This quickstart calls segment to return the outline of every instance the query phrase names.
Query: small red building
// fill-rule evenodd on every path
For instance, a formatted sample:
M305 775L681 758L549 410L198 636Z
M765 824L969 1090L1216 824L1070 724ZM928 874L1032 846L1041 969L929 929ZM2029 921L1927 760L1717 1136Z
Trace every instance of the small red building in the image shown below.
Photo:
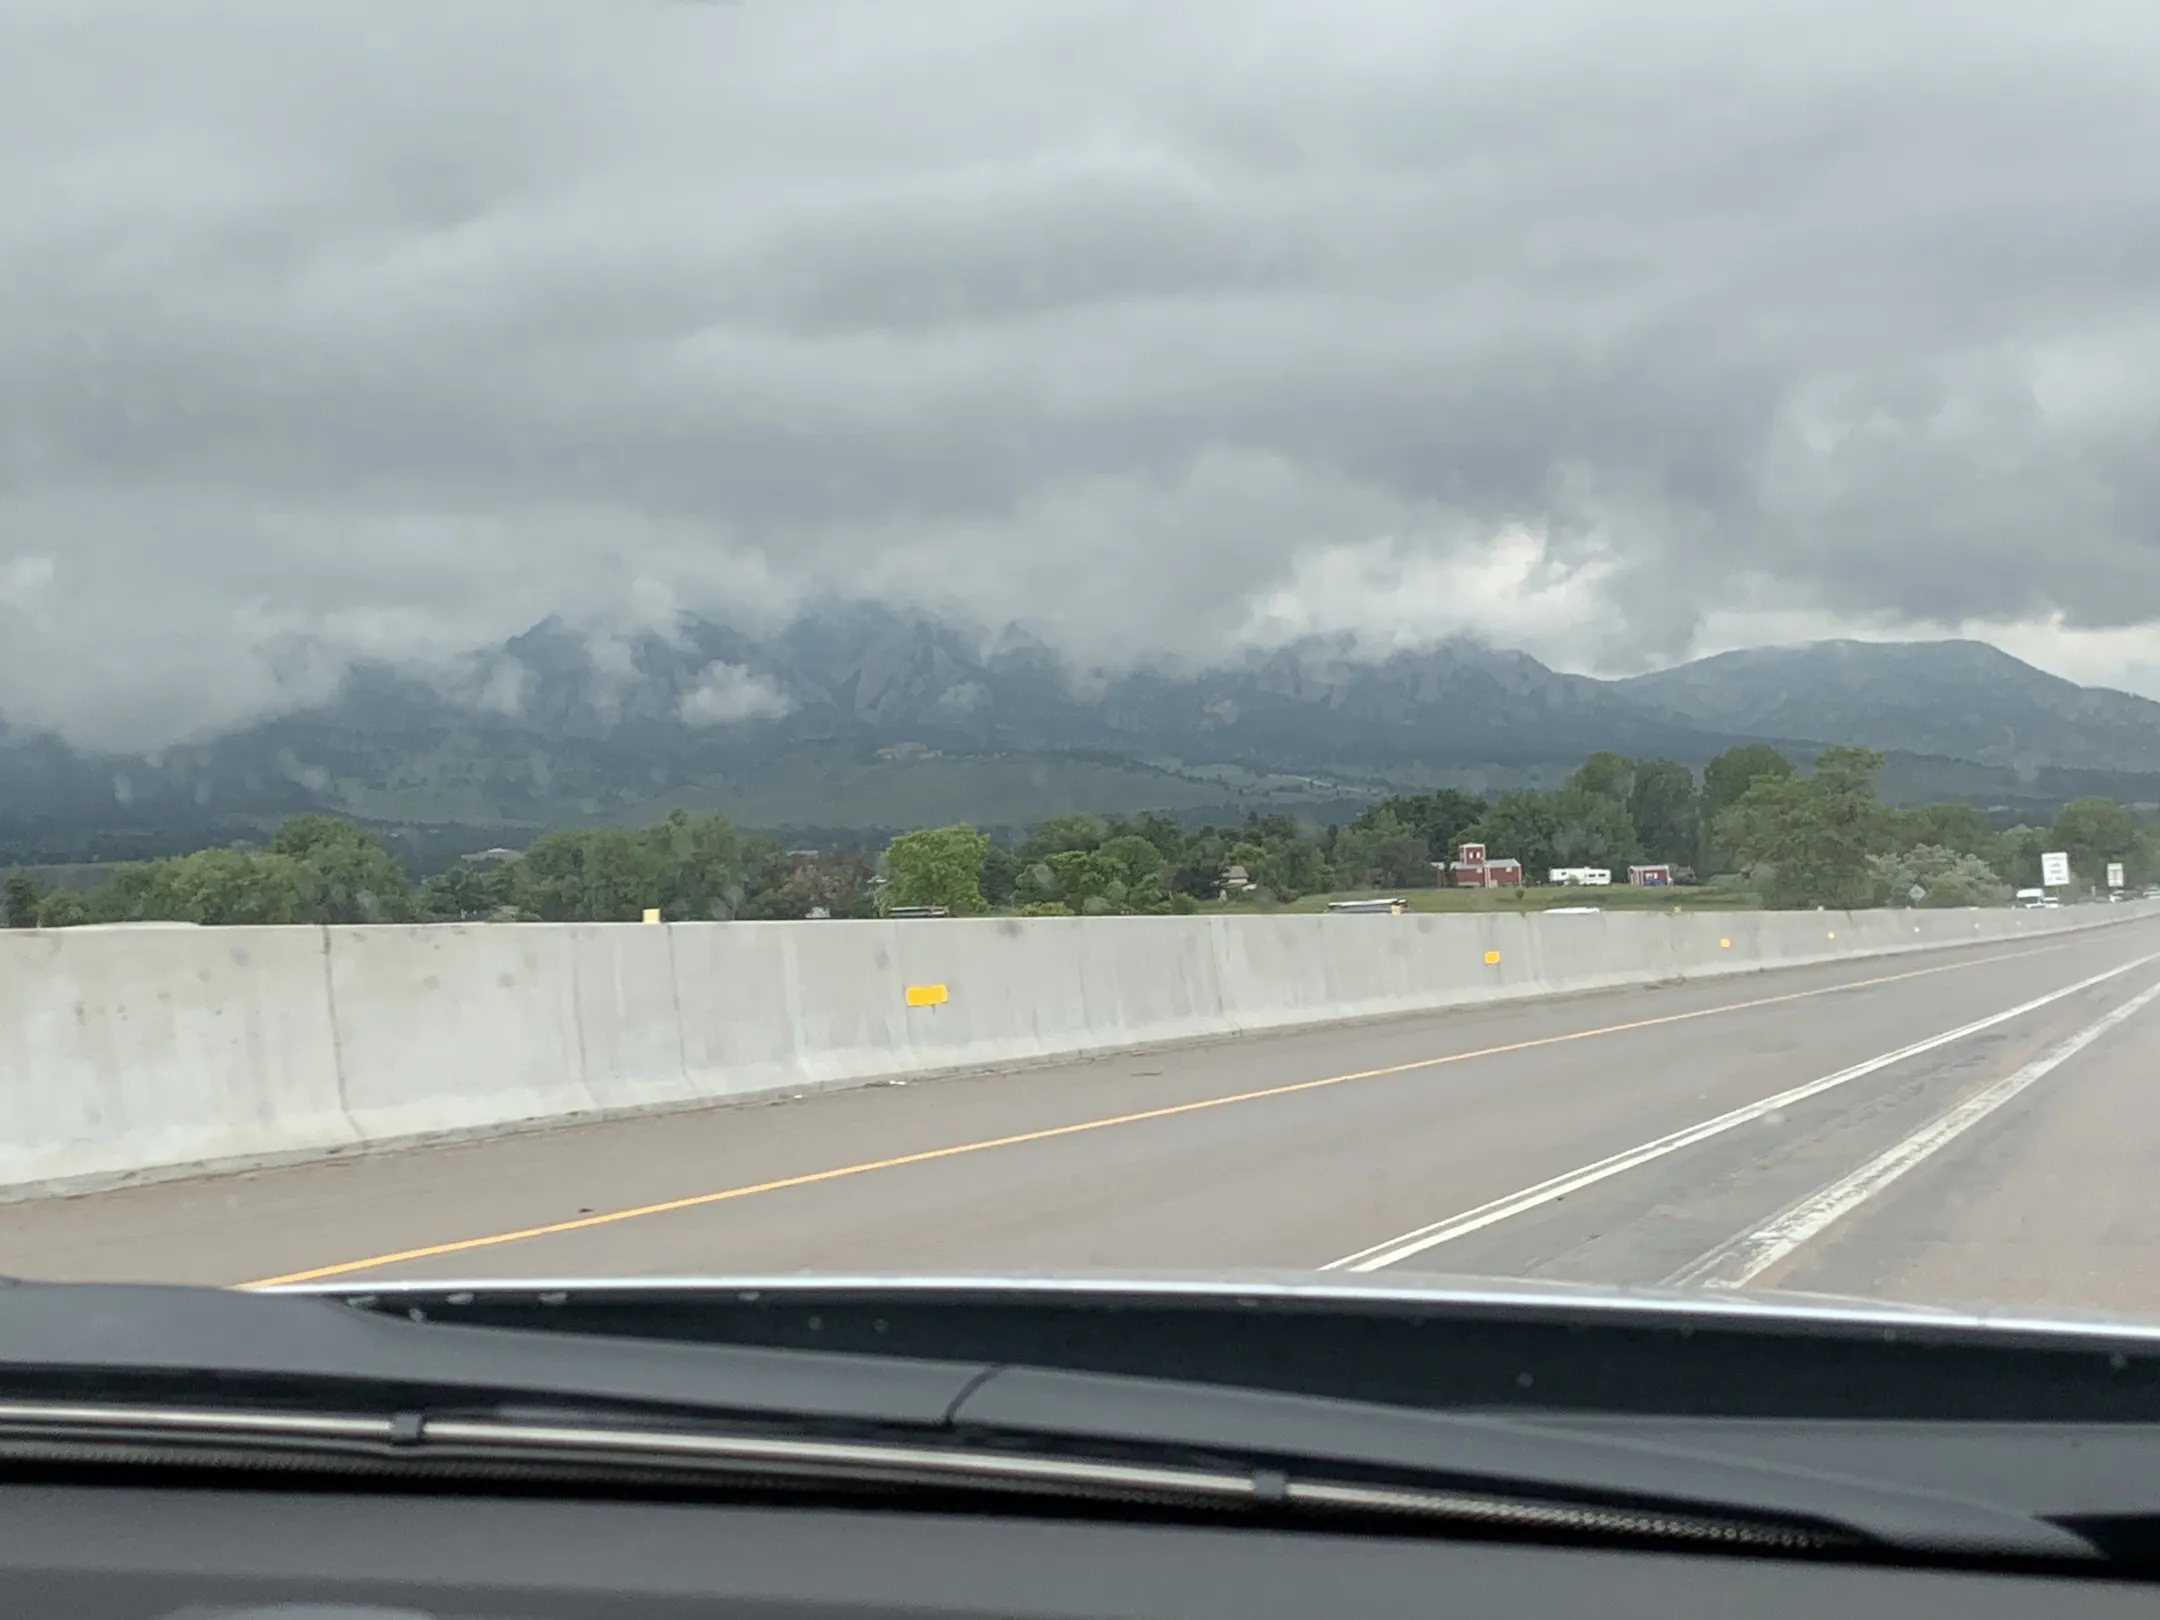
M1468 888L1488 888L1521 887L1525 879L1520 860L1508 858L1494 859L1488 857L1486 845L1467 843L1461 846L1451 872L1453 886Z
M1673 871L1670 864L1659 863L1642 865L1631 865L1628 869L1628 881L1631 886L1654 887L1672 886L1673 881Z

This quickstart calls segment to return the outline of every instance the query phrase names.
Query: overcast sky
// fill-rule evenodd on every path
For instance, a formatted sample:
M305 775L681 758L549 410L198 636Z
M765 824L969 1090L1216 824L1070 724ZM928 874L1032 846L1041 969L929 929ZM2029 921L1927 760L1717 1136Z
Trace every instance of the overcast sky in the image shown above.
M2160 10L2151 0L1828 0L1182 1L420 0L6 0L0 7L0 715L100 743L151 745L321 695L352 656L445 659L557 612L629 623L680 607L752 624L832 592L907 600L1031 626L1084 663L1201 659L1314 630L1355 629L1383 649L1472 629L1571 669L1620 673L1735 644L1833 634L1980 634L2065 675L2160 693Z

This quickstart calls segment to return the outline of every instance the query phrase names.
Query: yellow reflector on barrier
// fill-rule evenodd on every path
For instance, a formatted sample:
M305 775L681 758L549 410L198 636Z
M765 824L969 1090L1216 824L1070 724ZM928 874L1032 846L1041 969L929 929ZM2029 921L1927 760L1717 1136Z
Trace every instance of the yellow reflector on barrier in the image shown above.
M661 920L661 912L659 908L644 908L642 921L648 924L658 924Z
M906 1005L910 1007L924 1007L940 1005L948 1001L948 990L944 983L919 985L908 985L905 990Z
M1719 941L1720 948L1730 948L1731 942L1729 938L1721 937Z
M1483 961L1488 965L1493 965L1499 963L1502 955L1496 950L1489 950L1484 953Z

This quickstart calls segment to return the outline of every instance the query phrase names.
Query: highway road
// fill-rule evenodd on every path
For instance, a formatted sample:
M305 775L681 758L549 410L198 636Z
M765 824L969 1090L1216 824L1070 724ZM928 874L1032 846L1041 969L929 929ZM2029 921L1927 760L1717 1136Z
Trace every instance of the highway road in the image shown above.
M921 1080L0 1206L0 1273L54 1277L244 1283L343 1278L1201 1269L1299 1267L1780 1288L1922 1301L2160 1313L2160 918L2058 937L1257 1037L999 1074Z

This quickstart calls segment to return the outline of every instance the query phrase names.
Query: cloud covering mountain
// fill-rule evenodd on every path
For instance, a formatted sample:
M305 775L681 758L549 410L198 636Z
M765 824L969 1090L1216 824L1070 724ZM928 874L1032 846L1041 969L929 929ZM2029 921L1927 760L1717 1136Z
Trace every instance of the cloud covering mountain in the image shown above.
M554 612L608 620L632 637L684 610L769 633L807 604L876 599L1028 632L1083 668L1192 671L1321 635L1377 660L1471 631L1570 670L1626 671L1764 637L1765 626L1978 634L2086 679L2160 686L2160 120L2160 10L2136 0L1769 0L1264 3L755 0L726 5L469 0L447 7L15 0L0 30L0 716L95 747L145 749L328 700L354 666L427 662L485 680L492 647ZM776 705L752 668L721 657L678 702L717 727Z
M86 753L51 735L0 729L0 850L43 859L110 857L256 836L272 821L312 808L365 819L452 852L546 826L597 821L649 822L673 809L720 810L753 826L862 830L962 820L1010 827L1065 813L1156 809L1233 820L1256 808L1339 817L1385 792L1446 782L1484 790L1559 779L1597 749L1702 763L1742 740L1770 740L1805 758L1818 743L1864 741L1892 754L1885 787L1898 799L1957 797L2033 814L2084 791L2140 802L2160 799L2160 702L2066 683L1978 643L1828 644L1733 653L1617 683L1554 671L1530 656L1460 640L1376 658L1347 637L1312 637L1196 671L1080 676L1040 641L872 608L838 606L759 635L684 616L644 631L596 635L553 618L456 667L363 665L328 702L149 754Z

